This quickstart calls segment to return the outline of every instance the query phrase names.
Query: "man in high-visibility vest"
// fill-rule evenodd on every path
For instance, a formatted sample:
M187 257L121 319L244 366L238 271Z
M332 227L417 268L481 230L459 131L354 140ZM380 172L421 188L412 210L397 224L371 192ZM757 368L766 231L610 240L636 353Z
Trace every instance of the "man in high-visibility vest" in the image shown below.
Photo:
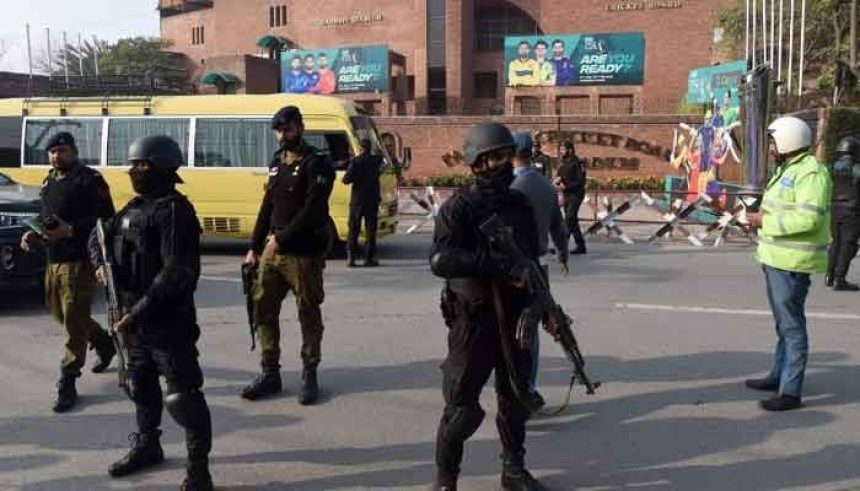
M830 216L829 207L832 190L832 184L826 167L820 164L810 152L812 137L810 128L804 121L793 117L780 117L770 125L771 153L775 155L778 166L765 189L760 213L750 214L748 220L751 226L758 228L759 242L756 258L763 265L766 281L768 298L774 317L778 337L773 367L765 378L746 380L746 386L757 390L777 392L775 396L760 403L763 409L769 411L784 411L801 407L801 392L808 355L808 342L805 313L805 302L809 290L811 273L826 273Z

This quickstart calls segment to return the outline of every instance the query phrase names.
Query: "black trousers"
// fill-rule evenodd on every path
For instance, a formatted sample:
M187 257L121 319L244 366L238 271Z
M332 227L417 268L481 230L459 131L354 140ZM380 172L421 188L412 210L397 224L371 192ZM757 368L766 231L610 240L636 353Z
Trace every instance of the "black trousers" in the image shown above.
M186 443L189 461L199 461L207 459L211 446L211 420L209 410L200 388L203 384L203 375L197 359L198 353L193 345L169 349L138 343L130 348L127 366L132 398L135 406L138 431L145 433L156 431L161 424L162 413L164 406L159 376L163 376L166 380L168 397L181 393L183 403L169 409L173 418L186 431Z
M832 242L829 249L828 268L828 275L835 277L846 277L851 263L858 250L858 239L860 239L860 217L855 210L839 210L834 208L832 213L831 228Z
M472 312L461 312L452 320L448 335L449 354L442 366L445 407L438 430L436 445L436 461L439 474L444 480L455 481L459 473L465 442L478 428L485 414L479 404L480 393L491 375L495 371L495 386L498 408L496 423L503 449L503 458L513 460L522 459L524 454L525 424L530 414L515 396L511 379L503 354L497 324L492 309L482 307ZM524 362L530 351L517 350L515 356L519 363L518 372L527 374L530 369Z
M584 195L565 195L565 220L568 228L574 239L577 248L580 249L585 248L585 241L580 227L578 218L579 210L584 199Z
M347 241L348 247L351 253L355 253L358 249L358 238L361 228L361 222L364 221L367 248L366 255L368 259L376 256L376 240L378 224L378 215L379 203L359 203L350 205L350 210L348 228L348 237Z

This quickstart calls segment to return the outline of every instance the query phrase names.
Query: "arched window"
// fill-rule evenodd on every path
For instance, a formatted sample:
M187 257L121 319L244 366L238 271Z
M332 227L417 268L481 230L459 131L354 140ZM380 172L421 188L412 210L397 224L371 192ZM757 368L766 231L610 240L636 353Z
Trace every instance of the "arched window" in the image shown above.
M479 51L501 51L504 47L504 37L516 35L536 35L543 34L535 20L521 9L507 2L501 1L476 1L474 16L475 21L474 38L474 50Z

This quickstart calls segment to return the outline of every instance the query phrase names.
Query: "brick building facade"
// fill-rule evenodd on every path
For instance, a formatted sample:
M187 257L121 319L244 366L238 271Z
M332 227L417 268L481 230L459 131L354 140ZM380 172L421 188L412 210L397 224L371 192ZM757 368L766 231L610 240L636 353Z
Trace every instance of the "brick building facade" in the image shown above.
M272 35L287 39L298 48L320 48L384 43L404 58L408 87L405 104L395 110L383 94L359 94L350 97L372 105L379 114L552 114L625 114L673 112L685 94L688 70L715 62L714 20L724 0L285 0L159 0L162 37L173 42L172 49L186 55L198 79L208 70L231 70L243 81L239 91L255 92L270 91L275 81L254 80L258 77L268 77L276 69L243 69L249 54L262 54L256 43L261 36ZM601 87L511 88L504 86L502 38L509 34L607 33L613 32L643 32L645 40L644 80L642 85Z

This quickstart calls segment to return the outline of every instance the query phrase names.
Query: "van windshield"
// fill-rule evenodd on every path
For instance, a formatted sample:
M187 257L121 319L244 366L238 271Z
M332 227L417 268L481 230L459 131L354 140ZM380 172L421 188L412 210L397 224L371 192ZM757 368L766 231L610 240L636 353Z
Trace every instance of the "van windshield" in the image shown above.
M382 156L385 160L389 164L392 160L384 146L378 131L373 121L370 117L361 115L362 116L352 116L350 119L357 137L359 140L368 139L371 141L372 152Z

